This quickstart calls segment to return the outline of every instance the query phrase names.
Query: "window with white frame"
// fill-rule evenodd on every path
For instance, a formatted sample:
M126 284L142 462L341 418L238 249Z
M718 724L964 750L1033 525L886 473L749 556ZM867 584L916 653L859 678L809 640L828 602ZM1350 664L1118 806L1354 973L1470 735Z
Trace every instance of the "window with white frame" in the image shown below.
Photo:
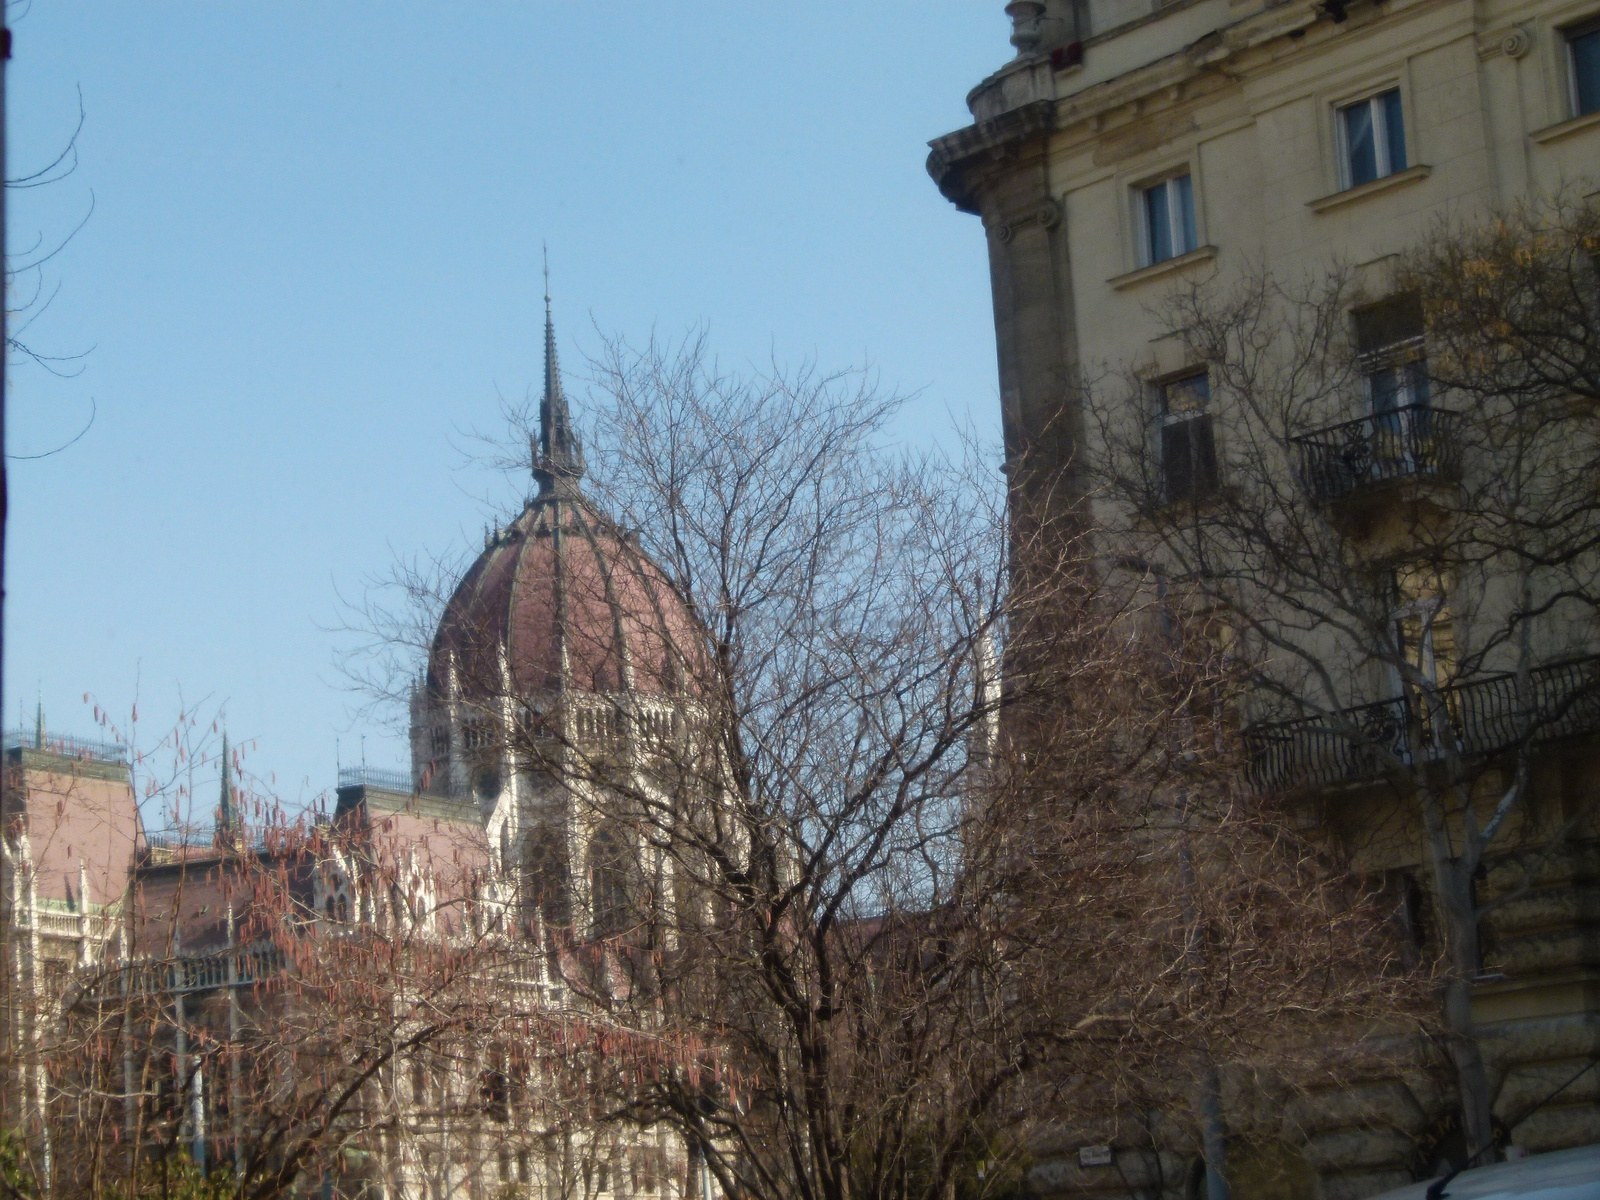
M1197 501L1215 492L1218 486L1218 471L1210 405L1209 375L1202 371L1167 381L1159 387L1159 450L1163 499L1169 504Z
M1600 111L1600 19L1567 31L1565 37L1568 57L1570 100L1574 117Z
M1353 312L1359 363L1366 378L1371 411L1378 416L1426 406L1430 403L1429 377L1426 358L1424 317L1419 297L1405 292Z
M1397 87L1338 109L1338 125L1341 154L1342 183L1344 187L1355 187L1406 169L1408 163L1401 94Z
M1374 478L1398 478L1439 467L1439 448L1433 415L1422 306L1416 294L1401 293L1353 312L1359 366L1365 379L1370 414L1367 420L1361 470Z
M1198 246L1192 179L1187 172L1137 190L1138 221L1140 240L1140 266L1150 266L1193 251Z

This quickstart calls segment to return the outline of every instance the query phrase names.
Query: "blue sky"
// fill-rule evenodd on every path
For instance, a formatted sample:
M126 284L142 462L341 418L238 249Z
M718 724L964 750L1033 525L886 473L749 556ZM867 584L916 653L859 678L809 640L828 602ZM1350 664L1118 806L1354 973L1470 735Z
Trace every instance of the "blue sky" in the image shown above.
M16 42L9 74L11 176L48 162L85 109L78 170L60 184L11 195L11 246L59 239L94 205L86 226L43 273L56 298L27 333L43 353L88 352L72 379L17 365L7 395L9 452L34 455L68 441L97 407L89 432L58 455L10 464L4 725L41 698L53 730L92 733L91 693L124 723L137 695L145 729L167 726L184 705L224 706L232 736L253 742L248 765L293 806L334 784L335 757L390 767L406 759L400 738L353 713L334 666L338 603L401 553L447 550L478 538L496 479L464 460L462 430L494 427L500 396L519 397L541 377L540 241L549 241L562 358L570 376L600 329L639 338L704 322L724 362L817 359L825 366L872 363L887 386L919 392L902 425L911 439L967 416L984 432L998 424L987 268L980 226L940 198L923 168L926 140L967 123L965 92L1010 54L1001 0L763 4L90 3L37 0L11 10Z

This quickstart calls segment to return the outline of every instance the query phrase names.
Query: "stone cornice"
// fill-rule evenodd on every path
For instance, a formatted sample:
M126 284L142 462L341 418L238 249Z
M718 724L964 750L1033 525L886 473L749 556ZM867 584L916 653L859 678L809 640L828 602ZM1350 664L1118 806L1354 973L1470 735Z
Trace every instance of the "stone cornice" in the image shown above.
M1014 156L1024 144L1080 125L1092 137L1121 115L1136 121L1150 110L1184 103L1209 80L1211 88L1236 81L1255 68L1279 61L1286 48L1292 53L1313 51L1336 30L1353 32L1385 16L1375 0L1352 0L1349 24L1336 27L1321 10L1320 0L1297 0L1262 10L1207 34L1176 51L1117 76L1061 96L1062 84L1083 71L1082 65L1051 72L1046 58L1017 60L993 74L969 95L969 106L977 113L990 106L983 101L1022 101L932 141L926 167L942 193L963 212L978 213L976 180L967 178L987 165ZM1092 48L1136 27L1143 27L1192 6L1186 3L1092 38L1085 44ZM1324 37L1307 36L1317 26L1327 26Z
M1038 100L933 140L926 167L943 194L962 211L975 214L979 211L969 191L966 176L969 167L983 161L997 161L1012 155L1021 144L1047 136L1056 129L1054 102L1047 100Z

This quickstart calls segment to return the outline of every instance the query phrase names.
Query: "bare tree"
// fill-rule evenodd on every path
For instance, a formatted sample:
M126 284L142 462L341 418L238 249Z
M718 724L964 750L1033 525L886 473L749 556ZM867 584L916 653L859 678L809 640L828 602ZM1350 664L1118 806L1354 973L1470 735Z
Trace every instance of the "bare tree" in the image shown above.
M568 661L584 658L583 636L609 642L613 620L637 622L627 686L549 704L512 693L502 644L450 627L456 693L497 730L493 752L557 774L581 802L588 850L556 871L530 865L525 909L575 951L561 957L570 984L622 1025L702 1044L720 1079L683 1064L648 1074L608 1097L612 1121L675 1128L726 1193L795 1200L998 1194L1010 1186L1032 1113L1096 1112L1101 1102L1163 1094L1189 1105L1197 1072L1225 1068L1293 1079L1292 1061L1311 1069L1315 1022L1404 1013L1406 990L1385 973L1370 906L1274 816L1227 788L1226 673L1214 652L1161 620L1189 621L1099 570L1081 513L1014 521L1001 476L978 457L905 456L886 445L885 422L896 406L857 376L799 371L740 379L717 370L698 339L681 346L608 344L593 370L601 399L590 441L598 479L578 516L537 518L611 548L604 570L564 574L557 602L574 612L626 613L566 630ZM551 461L549 429L533 461Z
M42 1050L49 1078L49 1162L26 1156L26 1194L230 1195L257 1200L297 1193L322 1181L348 1195L372 1182L387 1187L482 1185L509 1183L542 1183L551 1195L583 1200L596 1186L572 1161L574 1143L586 1164L623 1170L632 1150L600 1127L594 1100L643 1070L689 1060L666 1036L623 1027L587 1006L561 1003L539 945L517 934L504 906L467 873L451 872L453 852L423 863L412 848L393 855L368 835L302 827L277 829L220 857L201 845L174 849L192 868L149 878L133 920L146 954L114 958L73 978ZM218 922L220 908L228 938L219 946L201 944L195 931Z
M350 812L327 821L287 821L271 798L232 785L244 761L213 723L186 712L132 764L149 811L165 813L172 827L141 837L127 892L113 896L86 916L92 940L38 979L38 954L7 940L5 1094L27 1089L8 1116L3 1168L10 1195L234 1196L265 1200L324 1183L347 1195L374 1181L394 1192L424 1186L540 1184L549 1196L583 1200L606 1188L593 1171L644 1171L663 1185L680 1156L637 1138L624 1141L599 1124L596 1101L642 1071L697 1058L666 1034L622 1026L564 990L542 944L522 932L512 897L475 822L372 820ZM82 779L64 743L52 758L56 791L16 804L21 780L7 775L7 859L48 851L47 840L108 841L94 821L120 820L121 862L107 849L108 869L120 876L139 832L131 788L112 774ZM195 797L190 765L223 765L216 807ZM124 795L121 808L94 803L107 790Z
M1470 1156L1489 1152L1493 1101L1472 1014L1473 984L1484 977L1484 920L1542 879L1559 844L1576 829L1592 837L1594 813L1532 803L1542 748L1595 728L1600 674L1595 665L1599 508L1593 484L1600 457L1596 423L1596 209L1564 202L1503 214L1484 227L1440 227L1380 290L1342 267L1297 283L1252 270L1232 282L1205 280L1176 291L1162 313L1190 368L1173 378L1131 363L1125 386L1109 380L1086 390L1098 451L1090 467L1097 503L1117 550L1226 627L1231 658L1250 681L1244 707L1253 783L1281 795L1379 779L1418 832L1447 969L1442 1001Z

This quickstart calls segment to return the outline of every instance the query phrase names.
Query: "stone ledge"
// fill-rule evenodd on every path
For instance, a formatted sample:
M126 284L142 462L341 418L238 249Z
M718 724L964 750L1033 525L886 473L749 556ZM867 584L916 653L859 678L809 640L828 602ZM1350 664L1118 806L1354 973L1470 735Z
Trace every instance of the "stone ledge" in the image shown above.
M1564 1108L1546 1108L1531 1115L1511 1129L1513 1143L1535 1154L1590 1144L1600 1138L1600 1108L1585 1104Z
M1561 1060L1515 1065L1506 1071L1494 1102L1495 1116L1514 1125L1542 1111L1578 1107L1600 1111L1600 1068L1595 1067L1593 1057L1581 1056Z
M1537 144L1547 144L1564 138L1570 135L1600 126L1600 109L1532 132L1528 136Z
M1427 1125L1427 1117L1417 1099L1402 1080L1387 1080L1365 1085L1359 1085L1293 1098L1284 1106L1282 1127L1284 1136L1292 1136L1293 1131L1314 1135L1351 1129L1389 1128L1415 1135Z
M1303 1151L1304 1157L1319 1173L1354 1170L1404 1170L1415 1152L1415 1141L1401 1131L1375 1128L1366 1130L1344 1130L1316 1135L1309 1139Z
M1353 187L1307 202L1307 207L1319 214L1390 190L1426 179L1431 175L1432 167L1426 164L1419 164L1361 185Z
M1213 259L1219 251L1215 245L1204 245L1194 250L1133 271L1112 277L1106 281L1113 289L1122 290L1195 264Z

